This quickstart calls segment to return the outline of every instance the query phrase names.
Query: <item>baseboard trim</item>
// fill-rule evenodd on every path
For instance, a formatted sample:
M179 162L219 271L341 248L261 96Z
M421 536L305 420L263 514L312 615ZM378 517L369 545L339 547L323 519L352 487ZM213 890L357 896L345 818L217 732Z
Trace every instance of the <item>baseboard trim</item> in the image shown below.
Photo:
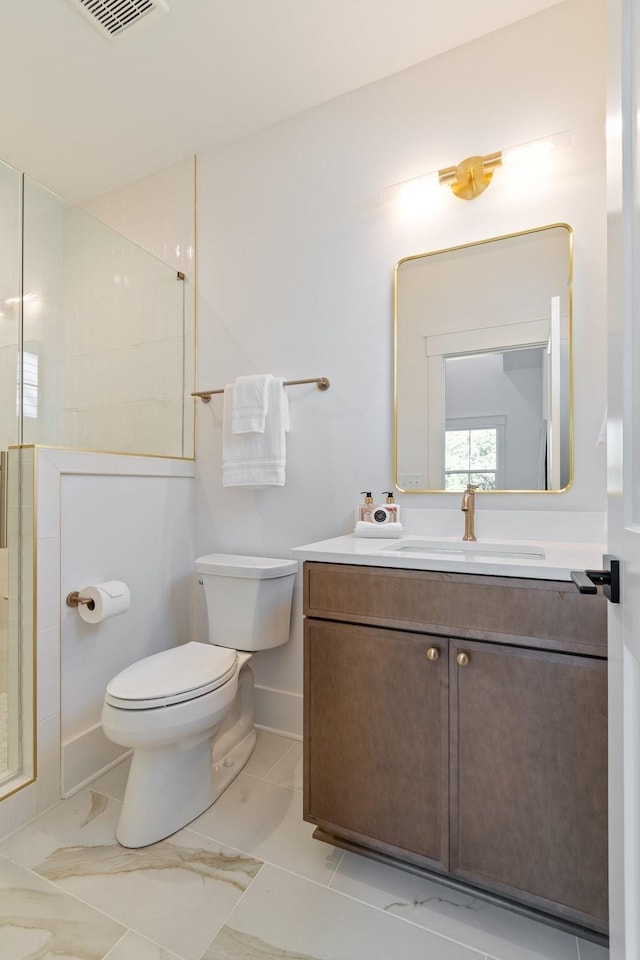
M103 731L102 726L98 724L72 739L62 743L62 797L67 798L78 792L98 777L107 772L123 760L131 751L108 740Z
M303 731L303 698L301 694L293 693L256 685L254 691L255 715L256 726L267 731L301 740Z
M131 752L107 739L100 723L62 744L62 796L68 798L117 765ZM302 740L302 695L256 685L254 691L256 727L269 732L298 740Z

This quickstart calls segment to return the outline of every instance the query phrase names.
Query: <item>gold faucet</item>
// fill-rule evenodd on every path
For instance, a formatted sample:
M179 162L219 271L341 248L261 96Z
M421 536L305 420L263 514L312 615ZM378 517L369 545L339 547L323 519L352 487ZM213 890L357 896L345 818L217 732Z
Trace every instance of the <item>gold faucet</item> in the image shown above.
M462 498L461 509L465 515L465 528L463 541L476 541L474 526L475 502L475 491L478 488L470 483L467 486Z

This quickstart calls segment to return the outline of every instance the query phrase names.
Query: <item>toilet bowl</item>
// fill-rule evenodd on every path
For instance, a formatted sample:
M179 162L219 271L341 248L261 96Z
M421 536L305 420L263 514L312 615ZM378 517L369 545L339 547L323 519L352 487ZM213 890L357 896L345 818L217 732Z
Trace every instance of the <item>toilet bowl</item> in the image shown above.
M209 626L209 642L193 641L145 658L122 671L108 684L102 711L103 732L111 740L134 751L117 832L119 843L128 847L142 847L173 834L207 809L242 769L255 746L253 675L249 665L252 651L278 645L288 640L292 590L298 562L216 554L199 558L195 565L205 592Z

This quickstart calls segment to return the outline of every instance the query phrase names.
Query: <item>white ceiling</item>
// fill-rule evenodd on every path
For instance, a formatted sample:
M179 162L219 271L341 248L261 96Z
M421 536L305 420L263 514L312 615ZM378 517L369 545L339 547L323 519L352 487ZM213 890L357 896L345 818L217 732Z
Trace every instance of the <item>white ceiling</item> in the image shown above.
M170 13L143 21L113 42L103 37L68 0L0 0L0 88L3 92L0 119L0 157L73 201L82 200L193 154L242 136L410 66L460 44L554 5L558 0L282 0L167 0Z

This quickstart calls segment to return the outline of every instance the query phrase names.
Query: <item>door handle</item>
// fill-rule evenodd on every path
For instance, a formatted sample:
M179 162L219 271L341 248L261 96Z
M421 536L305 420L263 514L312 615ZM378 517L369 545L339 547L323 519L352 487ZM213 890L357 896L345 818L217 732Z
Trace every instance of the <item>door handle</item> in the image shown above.
M596 594L598 585L603 585L603 593L611 603L620 603L620 583L619 560L610 555L603 555L603 570L570 571L571 580L582 594Z

